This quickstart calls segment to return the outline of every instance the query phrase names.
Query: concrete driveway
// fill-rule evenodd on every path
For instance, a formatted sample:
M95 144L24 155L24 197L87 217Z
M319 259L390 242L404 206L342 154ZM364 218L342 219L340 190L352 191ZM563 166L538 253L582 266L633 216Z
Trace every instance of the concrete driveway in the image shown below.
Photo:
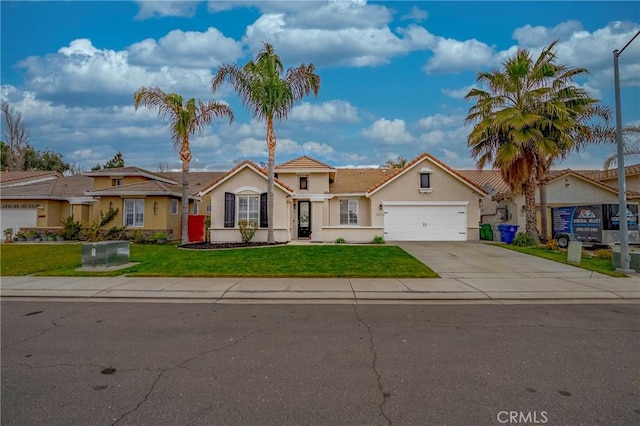
M456 279L473 278L573 278L605 276L594 272L502 248L494 245L480 242L468 241L464 242L400 242L396 244L431 268L443 278L452 278Z

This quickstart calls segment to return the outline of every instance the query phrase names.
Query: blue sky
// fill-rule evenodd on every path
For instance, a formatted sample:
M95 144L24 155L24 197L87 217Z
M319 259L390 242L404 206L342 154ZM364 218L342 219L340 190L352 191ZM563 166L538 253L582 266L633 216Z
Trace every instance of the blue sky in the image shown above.
M271 42L287 67L313 62L321 79L320 95L307 97L294 107L288 120L276 123L278 163L306 154L335 166L375 166L399 155L411 159L426 151L455 168L475 168L466 143L471 126L464 121L471 104L462 98L474 86L477 73L496 69L519 48L529 49L533 56L557 38L557 63L589 69L589 75L576 81L605 105L614 106L612 50L622 48L640 28L640 2L439 2L293 1L279 2L167 1L15 2L1 1L1 97L22 113L33 147L61 152L66 161L86 170L113 157L120 149L127 163L156 171L160 166L179 169L178 155L171 143L168 125L149 109L133 110L132 95L141 86L157 85L165 91L203 99L215 99L229 103L236 116L236 122L217 121L192 139L192 170L223 170L242 160L266 161L265 126L248 115L229 86L211 93L210 82L220 64L246 64L266 42ZM640 37L620 55L623 124L640 124ZM615 151L615 146L600 146L575 154L555 167L601 168L604 156Z

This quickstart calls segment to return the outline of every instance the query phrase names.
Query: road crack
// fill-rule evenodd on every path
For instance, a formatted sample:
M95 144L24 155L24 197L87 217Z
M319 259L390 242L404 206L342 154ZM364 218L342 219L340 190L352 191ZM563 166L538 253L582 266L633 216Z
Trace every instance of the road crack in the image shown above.
M382 376L377 367L378 357L371 327L360 317L357 306L352 304L357 320L366 327L369 338L369 348L372 354L372 360L371 367L376 376L377 387L381 400L377 407L380 414L386 421L388 425L392 425L392 421L386 413L385 410L385 405L387 400L390 396L389 392L385 392L382 383Z
M149 389L144 397L135 407L121 415L121 416L113 421L112 426L117 424L131 414L138 410L149 398L157 384L165 373L166 373L177 368L187 368L185 364L212 353L226 349L233 346L254 335L266 331L266 329L261 330L257 330L247 334L237 339L233 339L230 343L220 346L208 350L186 359L175 365L169 368L161 369L157 376L151 384Z

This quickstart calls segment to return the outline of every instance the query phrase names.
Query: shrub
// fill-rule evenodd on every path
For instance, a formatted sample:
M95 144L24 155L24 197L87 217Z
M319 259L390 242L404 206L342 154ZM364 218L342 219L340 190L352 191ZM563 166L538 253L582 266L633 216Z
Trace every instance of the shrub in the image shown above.
M381 236L375 236L371 242L373 244L385 244L385 241L383 237Z
M96 221L92 221L89 225L82 227L82 231L87 241L91 242L95 242L100 240L101 234L100 230L101 230L100 224Z
M142 244L144 241L144 236L141 230L137 229L133 231L132 231L129 236L129 240L133 241L136 244Z
M246 220L240 220L239 223L239 229L241 237L243 243L249 243L254 236L259 225L255 222L251 222Z
M73 215L63 218L62 222L63 228L62 232L62 236L67 240L77 240L82 230L82 226L79 221L75 221Z
M106 232L105 238L108 240L124 240L128 239L124 227L113 227L109 229Z
M152 238L156 243L161 244L165 243L167 241L168 237L168 235L164 232L159 232L155 234L154 234Z
M337 244L343 244L345 243L345 239L341 237L340 237L335 240L336 245Z
M513 245L521 247L532 247L536 246L536 242L534 238L531 234L525 233L518 233L514 239L512 243Z

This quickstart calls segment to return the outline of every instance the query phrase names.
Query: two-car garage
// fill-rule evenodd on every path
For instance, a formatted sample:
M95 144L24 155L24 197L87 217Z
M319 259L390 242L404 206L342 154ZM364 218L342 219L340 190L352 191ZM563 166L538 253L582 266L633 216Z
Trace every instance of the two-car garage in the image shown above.
M388 241L467 241L467 211L468 201L451 202L382 202L384 213L384 238Z

